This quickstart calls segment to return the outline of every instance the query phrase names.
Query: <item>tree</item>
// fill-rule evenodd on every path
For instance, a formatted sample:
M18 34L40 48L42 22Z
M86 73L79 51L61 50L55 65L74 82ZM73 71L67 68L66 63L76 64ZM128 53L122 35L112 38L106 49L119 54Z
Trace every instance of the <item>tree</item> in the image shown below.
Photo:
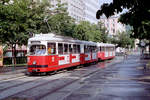
M99 31L101 32L101 42L105 43L108 42L108 33L106 28L102 26L104 25L100 22L98 22Z
M75 26L74 31L73 37L81 40L91 41L98 42L106 42L107 40L107 33L105 29L106 28L103 28L101 23L99 21L99 24L92 24L87 21L81 21L80 23Z
M41 27L43 24L43 20L45 16L45 12L46 8L48 5L46 2L46 0L43 0L43 2L34 2L31 0L4 0L0 2L0 38L1 38L0 42L1 42L8 45L13 48L12 49L14 58L13 61L15 66L16 62L16 45L19 44L17 45L27 44L27 40L29 36L30 33L36 33L40 32Z
M75 26L74 31L73 37L78 39L81 40L86 40L87 41L91 39L89 39L90 37L90 32L89 31L90 27L90 23L85 21L80 22L78 25Z
M114 15L116 13L122 12L124 8L125 9L129 9L127 10L129 11L121 15L120 19L120 23L121 22L125 24L128 24L133 27L133 30L132 37L142 39L150 39L150 35L149 30L150 25L148 24L150 19L150 10L149 1L147 0L113 0L113 2L109 4L107 3L105 3L102 5L100 10L98 10L96 15L98 19L99 19L102 14L105 14L107 18L108 17Z
M51 16L48 17L47 20L48 18L48 23L51 29L51 32L55 32L57 34L68 36L72 36L73 32L73 29L75 25L75 23L74 19L69 16L67 11L66 4L67 3L61 3L61 1L59 0L57 0L57 3L55 8L54 9L53 5L51 9L53 9L51 12Z
M118 32L118 34L114 37L109 39L110 42L117 45L115 46L117 47L128 48L130 45L130 47L134 47L134 39L130 37L131 32L129 31L127 32Z

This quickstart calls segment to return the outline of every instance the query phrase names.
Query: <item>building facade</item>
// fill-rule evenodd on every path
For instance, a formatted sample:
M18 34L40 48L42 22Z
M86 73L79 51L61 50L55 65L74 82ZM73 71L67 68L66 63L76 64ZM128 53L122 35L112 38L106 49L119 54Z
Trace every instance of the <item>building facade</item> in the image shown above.
M98 0L83 0L85 7L84 11L85 13L84 17L86 21L90 21L88 22L93 23L97 24L98 23L98 19L96 19L96 13L100 6L100 1Z
M69 16L70 16L75 19L76 22L85 21L89 21L91 23L95 23L95 25L98 21L96 18L96 13L100 6L99 0L61 0L61 3L65 3L67 4L66 7L67 5L67 10L69 14ZM57 2L57 0L50 0L51 4L55 6L56 6Z
M67 10L69 14L69 16L70 16L76 20L76 22L79 22L85 20L84 15L85 15L84 8L85 10L85 6L83 0L64 0L67 1L68 7L67 6L68 10Z
M118 23L119 16L113 16L109 18L107 18L103 16L100 20L103 24L104 26L104 28L105 26L108 32L108 35L111 37L116 36L114 35L118 35L116 34L120 32L126 31L126 25L122 24L119 22Z

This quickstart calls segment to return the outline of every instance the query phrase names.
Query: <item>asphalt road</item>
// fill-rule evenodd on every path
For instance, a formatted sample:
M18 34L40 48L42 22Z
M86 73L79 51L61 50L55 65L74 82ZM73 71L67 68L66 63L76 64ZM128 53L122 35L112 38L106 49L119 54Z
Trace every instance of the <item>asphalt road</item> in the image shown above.
M0 78L0 99L5 100L150 100L150 71L145 69L145 66L147 62L147 60L141 60L139 55L132 55L127 58L128 59L123 59L122 57L109 61L105 62L101 62L95 65L93 65L76 69L75 70L67 71L60 72L54 75L46 76L26 76L22 74L19 76L14 77L10 76L6 78Z
M81 88L74 92L64 100L150 100L150 75L149 77L150 71L146 70L145 67L147 60L141 60L139 55L133 55L131 56L130 56L119 64L114 65L110 67L105 68L105 69L94 75L85 80L85 82L86 84Z

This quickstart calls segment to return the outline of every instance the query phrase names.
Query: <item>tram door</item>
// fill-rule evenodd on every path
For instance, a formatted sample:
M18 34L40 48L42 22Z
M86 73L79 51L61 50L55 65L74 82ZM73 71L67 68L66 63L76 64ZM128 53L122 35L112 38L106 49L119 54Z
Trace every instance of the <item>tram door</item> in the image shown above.
M58 65L63 65L71 63L70 62L69 48L69 45L66 43L58 43L58 56L59 58Z

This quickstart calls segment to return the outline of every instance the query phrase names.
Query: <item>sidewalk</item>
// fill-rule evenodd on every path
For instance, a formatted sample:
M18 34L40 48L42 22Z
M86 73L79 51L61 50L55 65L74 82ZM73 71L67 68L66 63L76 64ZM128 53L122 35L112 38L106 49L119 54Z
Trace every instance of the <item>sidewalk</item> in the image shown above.
M0 75L3 74L8 74L6 75L13 74L22 73L26 71L27 69L26 65L25 67L20 67L22 66L18 67L14 67L16 68L12 67L1 67L0 70Z
M21 77L19 76L24 76L27 69L17 69L17 70L13 68L9 69L9 71L3 71L7 69L3 68L1 68L0 71L0 80L7 80L12 78Z

